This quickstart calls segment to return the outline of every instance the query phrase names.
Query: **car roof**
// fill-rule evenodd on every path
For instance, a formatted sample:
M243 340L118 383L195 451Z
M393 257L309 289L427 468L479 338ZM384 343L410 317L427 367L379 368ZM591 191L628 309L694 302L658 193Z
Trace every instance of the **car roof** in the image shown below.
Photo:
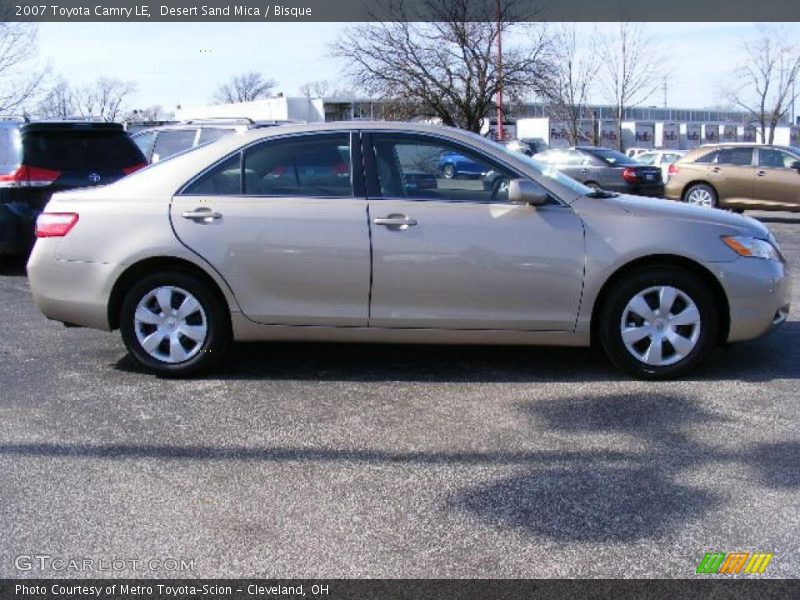
M20 128L22 132L41 131L64 131L75 130L85 131L89 130L96 131L116 131L123 132L124 129L121 123L108 122L86 121L76 121L67 120L63 121L33 121L20 124Z

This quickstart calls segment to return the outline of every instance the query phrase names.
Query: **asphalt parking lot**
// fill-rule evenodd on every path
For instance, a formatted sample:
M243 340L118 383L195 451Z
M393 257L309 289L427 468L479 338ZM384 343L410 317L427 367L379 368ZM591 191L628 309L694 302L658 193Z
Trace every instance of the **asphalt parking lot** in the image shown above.
M796 266L791 320L771 336L718 352L703 370L682 381L646 384L614 371L600 353L575 349L238 344L223 370L209 377L188 381L161 380L138 370L116 334L67 328L44 319L32 305L23 268L5 264L0 273L0 577L100 576L299 577L691 577L706 551L775 553L764 576L800 578L800 320L800 283ZM110 571L20 570L19 555L126 562L123 569ZM800 265L800 215L760 213L776 234L791 265ZM194 560L192 570L165 572L166 559ZM161 560L160 570L139 569L131 561Z

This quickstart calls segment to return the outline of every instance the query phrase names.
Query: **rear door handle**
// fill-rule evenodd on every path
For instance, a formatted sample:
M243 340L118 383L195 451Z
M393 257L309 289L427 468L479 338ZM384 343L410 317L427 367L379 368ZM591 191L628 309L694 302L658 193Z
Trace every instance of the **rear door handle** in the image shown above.
M391 214L385 217L377 218L373 219L373 224L385 226L391 229L404 230L412 226L415 226L419 223L414 219L410 218L402 214Z
M206 224L211 223L215 220L221 219L223 215L208 208L198 208L191 211L186 211L182 213L182 217L186 219L192 220L198 223L204 223Z
M718 167L714 167L712 170L713 173L718 173L722 170Z
M767 175L767 172L762 170L761 170L756 173L757 176L762 177Z

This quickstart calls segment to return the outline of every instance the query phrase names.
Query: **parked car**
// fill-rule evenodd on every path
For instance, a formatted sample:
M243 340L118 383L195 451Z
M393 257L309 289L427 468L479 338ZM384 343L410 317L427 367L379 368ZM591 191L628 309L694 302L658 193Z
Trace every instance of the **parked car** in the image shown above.
M664 192L661 168L643 165L617 151L605 148L592 146L580 146L559 150L554 149L536 155L537 160L553 166L574 179L592 188L631 194L661 197Z
M247 118L235 119L221 118L219 119L201 119L189 120L178 123L145 129L134 133L131 137L144 154L149 163L153 163L202 144L209 143L230 134L256 128L269 127L292 123L294 121L277 120L257 121Z
M460 177L478 178L485 176L487 172L481 163L475 161L468 157L456 152L448 151L442 153L439 159L439 169L441 176L446 179L452 179Z
M145 159L134 143L128 137L120 124L79 121L53 122L44 121L28 122L22 119L0 121L0 254L26 254L34 244L34 225L36 218L54 192L73 188L105 185L145 166Z
M232 136L175 157L104 188L55 194L37 222L38 240L27 266L35 305L48 317L68 324L120 331L129 352L143 367L166 376L186 376L211 367L223 357L232 340L249 340L584 345L596 340L615 364L643 378L676 377L703 361L717 344L756 338L787 319L791 294L786 265L773 235L758 221L726 212L593 190L544 164L474 134L455 129L406 123L343 122L256 130ZM479 180L442 180L434 191L405 184L405 168L414 170L445 153L456 153L494 171L506 182L487 191ZM276 165L326 164L332 173L346 151L349 177L306 177L297 168L292 190L268 177Z
M549 147L543 139L539 138L522 138L519 139L502 142L508 149L514 151L522 153L528 156L532 156L549 149Z
M703 145L693 150L670 167L670 178L665 191L666 197L706 207L726 208L738 211L749 209L793 211L800 211L800 152L797 148L771 145L735 144Z
M669 180L669 166L680 158L685 155L687 151L683 150L661 149L647 151L637 155L634 159L641 164L652 166L660 166L662 173L662 178L665 183Z

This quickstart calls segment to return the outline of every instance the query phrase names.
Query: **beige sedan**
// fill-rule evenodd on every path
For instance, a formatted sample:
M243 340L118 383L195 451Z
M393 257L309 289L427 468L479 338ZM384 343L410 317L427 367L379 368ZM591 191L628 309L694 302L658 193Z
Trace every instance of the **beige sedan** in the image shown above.
M800 211L800 150L790 147L746 144L718 144L703 146L692 151L670 166L668 183L664 192L668 198L706 207L729 208L740 212L747 209L794 211Z
M235 134L153 165L108 187L55 194L37 223L38 240L27 266L35 304L47 317L73 325L120 331L130 354L145 367L164 376L186 376L215 365L235 340L584 345L597 341L616 365L643 378L677 377L701 362L719 344L759 337L787 319L790 296L788 270L773 235L758 221L724 212L589 189L553 169L478 136L455 129L412 124L359 122L281 127ZM440 175L440 158L455 153L480 165L480 177L446 179Z

